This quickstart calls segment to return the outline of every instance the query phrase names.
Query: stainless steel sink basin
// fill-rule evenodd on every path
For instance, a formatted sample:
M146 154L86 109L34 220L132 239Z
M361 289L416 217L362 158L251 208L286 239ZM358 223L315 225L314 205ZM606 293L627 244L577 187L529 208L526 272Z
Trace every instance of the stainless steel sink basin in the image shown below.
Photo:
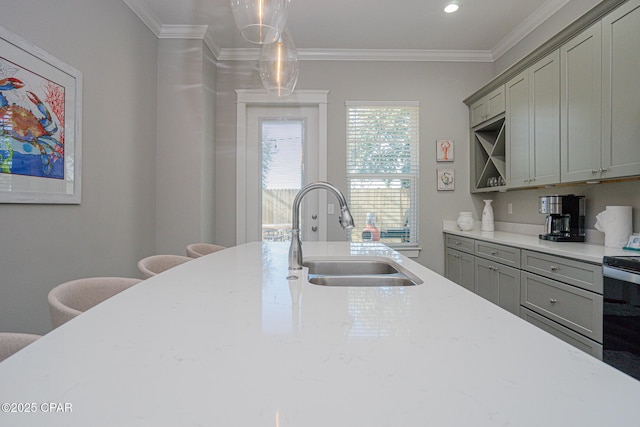
M309 268L309 274L328 275L360 275L367 274L371 275L386 274L392 274L400 272L393 266L384 260L374 259L346 259L342 260L332 259L324 260L312 260L304 262L303 265Z
M401 266L388 259L356 258L346 259L317 259L305 261L303 265L309 269L308 283L324 286L361 287L413 286L422 284L421 280Z
M317 276L309 278L309 282L317 285L328 286L341 286L364 287L377 287L400 286L414 286L420 284L401 274L395 275L386 275L364 275L342 276Z

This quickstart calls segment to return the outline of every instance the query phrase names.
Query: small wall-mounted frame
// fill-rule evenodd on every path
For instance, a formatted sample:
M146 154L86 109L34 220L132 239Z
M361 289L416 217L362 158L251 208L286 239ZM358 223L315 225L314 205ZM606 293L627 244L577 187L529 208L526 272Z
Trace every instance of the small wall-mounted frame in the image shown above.
M448 140L442 139L444 140L436 140L436 160L439 162L454 162L454 144L453 140Z
M455 188L455 174L454 169L450 168L444 169L437 169L437 191L453 191Z
M82 73L29 42L0 26L0 203L46 203L77 204L81 203L81 119Z

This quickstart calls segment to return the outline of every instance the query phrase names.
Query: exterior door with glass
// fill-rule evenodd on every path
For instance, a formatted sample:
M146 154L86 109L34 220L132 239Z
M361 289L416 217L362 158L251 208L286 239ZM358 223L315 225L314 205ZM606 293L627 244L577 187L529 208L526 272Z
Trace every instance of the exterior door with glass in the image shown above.
M248 106L247 117L246 224L246 233L247 241L290 241L292 216L292 204L297 193L305 184L319 180L318 107L310 106ZM301 233L303 240L326 240L326 230L320 230L319 194L315 191L304 198L301 213Z

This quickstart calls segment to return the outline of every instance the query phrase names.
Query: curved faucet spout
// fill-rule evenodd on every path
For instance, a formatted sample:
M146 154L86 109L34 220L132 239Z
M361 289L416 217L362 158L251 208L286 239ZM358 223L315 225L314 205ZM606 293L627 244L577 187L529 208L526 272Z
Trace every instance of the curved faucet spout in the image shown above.
M339 219L341 226L345 229L354 228L354 223L353 218L349 210L346 199L339 189L327 182L320 181L306 185L299 191L294 200L292 210L292 229L291 244L289 252L289 270L298 270L302 268L302 251L300 237L300 222L299 213L302 200L307 193L315 189L324 189L333 193L338 200L341 213Z

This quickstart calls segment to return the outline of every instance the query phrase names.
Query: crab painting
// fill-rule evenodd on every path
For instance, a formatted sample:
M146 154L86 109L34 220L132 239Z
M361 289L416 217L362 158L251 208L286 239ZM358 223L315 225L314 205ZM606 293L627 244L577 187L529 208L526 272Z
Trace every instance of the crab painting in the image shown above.
M4 158L0 152L0 172L11 173L10 161L13 156L14 150L10 142L10 138L23 144L24 151L29 152L35 148L39 151L42 164L42 171L44 175L50 175L55 161L64 156L64 145L54 137L58 128L45 104L32 91L26 91L26 95L30 102L34 104L42 117L38 117L30 110L14 103L10 104L2 91L16 90L24 87L24 83L18 79L11 77L0 79L0 141L4 141L8 152L8 157Z

